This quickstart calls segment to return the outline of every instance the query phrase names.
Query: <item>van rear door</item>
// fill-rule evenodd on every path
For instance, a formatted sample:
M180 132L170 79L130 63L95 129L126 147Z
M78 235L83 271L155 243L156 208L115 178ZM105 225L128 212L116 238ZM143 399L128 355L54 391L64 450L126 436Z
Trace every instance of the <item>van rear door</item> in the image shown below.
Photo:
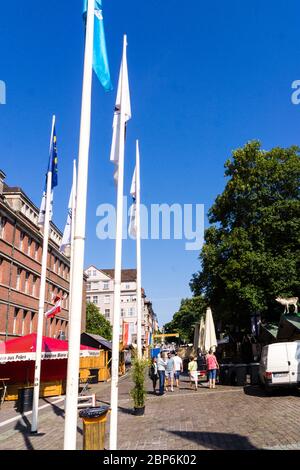
M300 342L298 341L294 341L296 342L287 343L288 364L289 364L289 380L291 384L296 384L294 383L300 382Z
M289 373L290 369L288 356L287 345L289 343L274 343L276 344L269 345L268 354L267 368L267 372L272 372L272 384L276 385L277 384L290 384L290 375Z

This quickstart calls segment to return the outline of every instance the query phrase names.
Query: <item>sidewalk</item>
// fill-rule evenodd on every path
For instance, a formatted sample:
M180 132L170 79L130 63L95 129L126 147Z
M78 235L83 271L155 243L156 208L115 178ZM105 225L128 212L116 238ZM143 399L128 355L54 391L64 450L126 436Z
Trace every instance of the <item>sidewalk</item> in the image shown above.
M200 386L198 391L190 390L187 377L182 378L181 389L168 392L163 396L154 396L151 390L151 383L147 381L148 391L145 416L141 417L133 416L132 411L133 406L129 394L131 384L130 375L120 378L119 392L118 449L123 450L147 449L156 450L250 449L300 449L300 424L297 418L300 413L300 397L298 392L281 392L270 397L266 396L259 388L254 386L238 387L217 386L216 390L210 390L204 385ZM0 412L0 449L52 449L59 450L63 448L64 419L63 400L58 403L59 397L40 401L41 405L50 405L39 412L39 435L30 436L30 415L1 427L2 422L17 416L12 403L6 402ZM102 383L92 386L90 392L96 393L98 404L110 404L110 383ZM82 450L82 423L78 419L77 448ZM109 422L106 431L106 447L108 448Z

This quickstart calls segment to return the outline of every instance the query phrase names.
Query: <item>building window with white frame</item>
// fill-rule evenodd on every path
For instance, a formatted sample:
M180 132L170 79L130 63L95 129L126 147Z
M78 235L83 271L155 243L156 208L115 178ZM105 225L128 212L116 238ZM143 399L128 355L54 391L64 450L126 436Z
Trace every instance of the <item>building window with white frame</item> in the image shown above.
M121 308L121 317L124 317L125 313L125 309Z
M110 296L109 295L105 295L104 300L104 304L110 304Z
M17 333L17 319L19 311L19 309L17 308L14 309L13 327L13 334L16 335Z
M109 290L109 281L103 281L103 290Z
M90 303L91 299L90 295L89 297L88 295L86 298L87 303Z
M35 314L36 313L32 312L30 314L30 335L33 331L33 327Z
M16 286L16 290L20 291L21 285L21 278L22 270L19 268L17 268Z
M39 249L39 244L36 242L35 241L34 248L34 258L37 262L38 261Z
M108 319L110 318L110 309L105 309L105 318Z
M30 273L26 272L25 277L25 293L28 294L29 294L29 285Z
M19 249L22 251L24 247L24 242L25 236L24 232L21 231L20 234L20 240Z
M87 282L86 284L86 288L87 290L91 290L91 282Z
M5 217L1 216L0 217L0 238L4 238L5 233L5 229L6 223L7 221Z
M29 236L28 238L27 251L27 255L30 256L31 256L31 254L32 240Z
M98 296L93 296L93 303L97 305L98 303Z
M135 309L132 307L130 307L128 310L128 316L132 317L133 315L134 317Z
M36 297L37 295L37 277L35 276L33 276L32 285L32 296Z
M126 290L129 290L130 288L130 284L126 284L125 287Z
M95 277L97 276L97 271L95 270L92 271L92 276Z

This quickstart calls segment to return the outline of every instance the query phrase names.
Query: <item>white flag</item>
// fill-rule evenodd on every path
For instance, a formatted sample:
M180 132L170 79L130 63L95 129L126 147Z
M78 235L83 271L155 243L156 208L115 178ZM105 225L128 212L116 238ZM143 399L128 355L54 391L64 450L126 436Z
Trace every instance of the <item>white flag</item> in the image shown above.
M126 51L126 47L124 47L122 61L120 70L118 86L117 95L114 113L113 124L113 133L111 150L110 157L110 161L115 164L114 180L116 185L118 182L118 175L119 153L119 148L120 132L122 132L122 129L120 129L121 119L121 112L123 113L125 122L125 139L126 137L126 125L127 121L131 119L131 111L130 96L128 74Z
M134 171L131 187L130 192L130 193L133 199L133 203L131 207L130 206L130 211L129 218L130 216L129 227L129 234L132 238L136 238L137 231L136 216L136 167Z
M38 224L41 228L43 227L45 222L46 204L46 191L44 191L43 194L38 220ZM53 191L51 191L50 211L49 217L49 221L53 220L52 219L53 211Z
M61 244L60 249L60 251L64 253L67 247L71 245L71 238L72 218L72 210L73 190L73 186L72 188L69 200L67 221L65 227Z

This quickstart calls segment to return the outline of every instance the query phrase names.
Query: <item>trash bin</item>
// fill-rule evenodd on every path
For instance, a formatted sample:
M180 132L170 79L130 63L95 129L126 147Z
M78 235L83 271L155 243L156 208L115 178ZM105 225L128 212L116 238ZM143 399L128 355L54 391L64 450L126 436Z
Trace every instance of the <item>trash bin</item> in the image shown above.
M22 413L33 410L32 409L33 403L34 387L21 387L23 388L18 388L18 397L17 408L18 412Z
M251 363L250 366L250 383L251 385L255 385L259 384L259 363Z
M83 450L104 450L105 440L105 431L107 416L110 410L109 406L103 406L99 407L93 407L80 411L79 417L83 419Z
M90 384L97 384L98 382L98 378L99 368L94 368L96 369L89 369L89 371L91 378L89 381Z
M222 385L229 385L230 383L229 368L229 364L220 364L219 377L219 384Z
M236 385L238 386L242 386L246 385L247 381L247 364L237 364L235 365L236 379Z

